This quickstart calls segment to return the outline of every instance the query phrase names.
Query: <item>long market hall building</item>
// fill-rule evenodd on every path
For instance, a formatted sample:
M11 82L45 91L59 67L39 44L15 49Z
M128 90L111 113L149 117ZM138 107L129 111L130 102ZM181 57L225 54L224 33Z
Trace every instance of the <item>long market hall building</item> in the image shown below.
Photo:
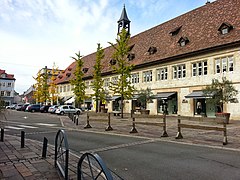
M128 60L130 64L134 64L134 68L131 73L131 82L137 90L151 88L156 97L153 102L147 104L147 109L150 109L150 114L161 114L163 110L163 104L167 104L167 110L168 114L177 114L190 116L201 115L214 118L216 109L215 105L207 102L202 90L205 86L211 84L213 78L221 80L223 76L232 81L235 88L240 91L240 0L218 0L211 3L207 3L200 7L166 22L138 34L130 38L129 43L131 49L128 56ZM69 102L74 102L74 95L69 81L74 78L75 62L71 63L56 80L60 97L68 97ZM104 51L105 56L102 62L103 67L102 74L104 81L104 88L108 91L109 83L117 81L118 75L114 74L111 67L113 62L112 55L115 50L111 47L106 47ZM91 83L93 75L93 69L96 59L96 52L83 57L84 65L84 80L86 84L86 95L94 94L91 88ZM236 102L224 104L224 111L231 113L231 119L240 120L240 107L238 102L240 101L240 95L238 94ZM130 22L124 6L118 24L118 33L123 27L130 33ZM109 113L118 109L120 96L110 93L112 98L105 105ZM133 98L124 100L124 112L128 113L137 108L138 104L137 100ZM95 104L93 99L87 99L85 103L88 107ZM201 103L201 112L197 111L197 106Z

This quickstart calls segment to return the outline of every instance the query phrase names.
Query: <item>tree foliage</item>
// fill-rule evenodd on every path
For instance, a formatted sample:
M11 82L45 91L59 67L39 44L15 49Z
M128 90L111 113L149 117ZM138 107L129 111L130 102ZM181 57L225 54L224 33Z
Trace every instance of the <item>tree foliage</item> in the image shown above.
M55 82L56 76L58 73L59 72L57 67L56 66L54 62L51 72L51 76L49 84L49 90L51 102L54 104L56 104L57 98L58 97L57 90L57 86Z
M116 40L116 44L110 43L111 45L114 49L114 53L112 57L116 61L116 65L113 65L112 68L115 73L119 75L119 77L118 82L110 84L110 90L115 94L120 94L121 96L121 114L123 118L123 99L125 98L127 99L132 97L134 91L134 87L131 84L130 80L131 76L131 72L133 68L133 65L130 65L127 57L131 48L128 46L128 42L130 38L124 27Z
M147 105L147 103L153 102L152 101L153 98L154 100L154 95L151 89L152 88L146 88L148 89L143 89L139 90L139 92L137 100L141 103L141 107L145 109L146 109Z
M71 85L73 85L73 91L75 95L77 104L82 104L86 97L85 92L86 86L83 80L84 72L83 74L83 70L82 72L84 61L83 63L82 56L81 57L80 52L76 53L75 52L76 57L72 57L76 62L76 68L74 72L75 78L70 81Z
M100 45L99 43L98 45L96 55L96 63L95 61L93 76L93 80L91 85L94 92L93 96L95 97L96 107L96 112L99 112L99 101L102 101L105 97L105 95L103 87L103 81L101 76L102 66L101 62L104 57L104 51Z
M225 103L234 102L235 97L237 96L238 92L233 85L232 81L227 80L224 76L222 79L222 81L220 81L217 79L213 79L211 85L205 86L207 87L203 89L204 94L208 97L214 97L212 98L207 98L207 101L209 101L220 107L222 113L223 109L222 110L224 102Z
M35 99L37 103L46 103L50 96L49 93L48 75L48 74L46 66L43 73L40 72L38 73L36 78L34 77L33 77L36 81L36 83L34 85L34 90L35 88L34 95L34 99Z

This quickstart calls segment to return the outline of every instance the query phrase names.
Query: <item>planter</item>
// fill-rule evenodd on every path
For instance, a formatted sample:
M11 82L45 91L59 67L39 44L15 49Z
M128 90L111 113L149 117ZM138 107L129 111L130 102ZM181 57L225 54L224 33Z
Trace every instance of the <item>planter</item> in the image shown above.
M222 120L221 124L222 123L224 123L229 124L230 114L231 113L227 113L221 112L223 113L215 113L216 118L221 118Z
M149 115L150 114L150 110L147 110L144 109L140 110L141 114L148 114Z

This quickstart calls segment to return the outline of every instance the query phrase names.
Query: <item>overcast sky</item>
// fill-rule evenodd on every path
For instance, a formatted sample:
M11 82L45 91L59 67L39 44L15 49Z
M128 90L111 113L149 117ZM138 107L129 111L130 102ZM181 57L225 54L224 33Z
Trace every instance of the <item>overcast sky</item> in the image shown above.
M115 42L117 31L117 21L119 20L124 3L128 16L131 21L131 34L132 36L169 20L182 14L204 5L207 0L0 0L0 69L4 69L8 74L14 74L16 79L15 90L21 94L29 88L34 82L33 76L36 76L38 70L46 66L52 68L54 62L60 69L65 69L73 60L69 57L73 56L76 52L80 51L82 55L87 55L96 51L97 43L101 43L103 47L109 46L108 42Z

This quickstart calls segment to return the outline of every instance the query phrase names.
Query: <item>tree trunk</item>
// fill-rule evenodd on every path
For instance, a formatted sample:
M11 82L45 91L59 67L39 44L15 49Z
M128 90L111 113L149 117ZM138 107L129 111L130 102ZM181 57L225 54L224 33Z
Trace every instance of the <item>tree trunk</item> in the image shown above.
M123 118L123 93L121 96L121 118Z

